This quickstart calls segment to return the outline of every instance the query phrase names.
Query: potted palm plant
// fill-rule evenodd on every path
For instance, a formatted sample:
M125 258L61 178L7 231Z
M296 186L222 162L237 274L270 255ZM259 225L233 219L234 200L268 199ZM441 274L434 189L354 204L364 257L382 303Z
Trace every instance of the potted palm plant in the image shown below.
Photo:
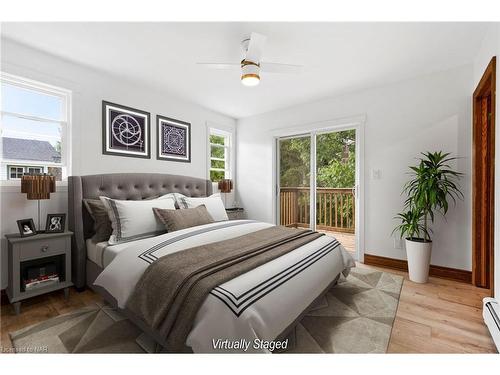
M410 167L411 178L404 186L402 194L406 194L407 198L404 203L405 211L395 217L402 222L392 231L400 233L401 238L405 238L410 280L420 283L428 282L428 277L432 246L430 223L434 222L435 214L440 212L444 217L448 211L450 201L456 204L457 199L463 199L463 194L460 190L458 182L463 173L452 170L448 163L458 158L449 157L450 153L444 153L440 151L422 153L423 157L419 159L418 165Z

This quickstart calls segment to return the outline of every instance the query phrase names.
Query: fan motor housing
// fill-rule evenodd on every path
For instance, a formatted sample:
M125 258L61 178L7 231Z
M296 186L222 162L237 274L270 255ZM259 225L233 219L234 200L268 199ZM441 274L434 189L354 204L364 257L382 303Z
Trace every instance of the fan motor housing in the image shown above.
M246 53L247 53L250 40L250 38L245 38L247 39L242 40L241 45L242 50L244 55L246 55Z
M252 77L259 79L260 79L260 65L257 63L252 62L247 60L242 60L241 63L242 74L241 79Z

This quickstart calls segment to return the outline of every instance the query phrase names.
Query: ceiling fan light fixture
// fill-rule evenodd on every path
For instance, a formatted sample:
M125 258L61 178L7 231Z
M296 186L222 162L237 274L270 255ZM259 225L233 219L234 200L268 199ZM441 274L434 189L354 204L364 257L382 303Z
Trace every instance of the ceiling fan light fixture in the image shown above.
M259 84L260 80L260 65L249 61L243 60L241 64L242 73L241 78L241 83L246 86L255 86Z
M241 83L246 86L257 86L260 82L260 76L255 74L245 74L241 76Z
M241 74L240 79L242 84L246 86L257 86L260 82L260 69L267 73L275 73L296 74L301 71L302 66L289 64L278 63L266 61L262 63L262 59L267 38L266 36L258 33L252 32L250 36L244 39L241 43L242 57L239 63L235 62L198 62L197 65L202 65L214 69L235 69L241 68Z

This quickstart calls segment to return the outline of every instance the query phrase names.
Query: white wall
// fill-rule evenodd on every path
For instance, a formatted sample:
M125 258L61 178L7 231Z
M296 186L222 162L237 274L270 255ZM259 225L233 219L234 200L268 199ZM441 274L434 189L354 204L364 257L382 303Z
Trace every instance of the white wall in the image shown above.
M446 222L439 218L435 224L434 246L432 264L462 269L471 270L471 202L470 198L471 170L471 99L472 65L454 69L387 86L319 101L261 115L238 120L237 149L238 191L239 197L250 218L268 221L273 221L272 197L273 193L272 147L273 141L272 133L278 129L366 114L365 136L365 253L403 259L407 256L404 250L394 248L391 232L396 222L392 218L400 210L403 199L400 195L401 188L407 178L405 174L421 151L443 150L463 158L457 163L458 170L466 174L461 184L466 199L449 212ZM381 178L377 180L370 179L371 169L381 170Z
M167 92L156 91L98 71L75 64L10 41L2 40L1 51L1 71L72 90L73 94L72 159L72 175L79 175L115 172L153 172L185 175L207 178L206 123L223 125L225 129L235 129L235 120L191 103L178 99ZM102 135L101 108L102 99L151 112L151 159L144 159L103 155L101 139ZM172 162L156 160L156 132L155 128L156 114L191 122L191 163ZM1 221L0 228L2 239L2 289L6 286L6 257L4 234L17 232L16 218L36 217L36 202L26 200L25 196L19 193L19 188L9 187L1 187ZM50 201L42 201L42 225L44 225L46 213L67 212L67 188L61 185L56 193L51 195ZM164 74L169 74L167 69Z
M487 33L482 42L478 53L474 61L473 68L473 81L470 92L474 91L492 57L497 55L497 66L500 62L498 59L500 56L500 25L495 24L490 26ZM500 183L495 183L495 232L494 277L494 287L495 297L499 299L500 293L500 219L500 187ZM500 177L500 154L498 150L500 150L500 138L499 133L500 120L498 117L500 113L500 101L497 96L496 107L496 136L495 143L496 153L495 174L497 182ZM500 80L497 67L497 78L496 87L500 87Z

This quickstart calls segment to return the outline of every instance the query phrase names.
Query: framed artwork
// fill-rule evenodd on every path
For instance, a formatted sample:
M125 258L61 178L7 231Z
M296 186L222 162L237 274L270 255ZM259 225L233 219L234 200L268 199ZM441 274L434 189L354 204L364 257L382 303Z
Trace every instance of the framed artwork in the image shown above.
M47 215L45 232L48 233L60 233L64 232L65 228L65 226L66 214L62 213L63 214L49 214Z
M104 101L102 102L103 142L103 154L144 158L150 158L150 113L132 108Z
M157 160L164 160L184 162L191 162L191 136L190 131L191 125L189 123L157 115Z
M25 219L17 220L17 223L21 237L26 237L36 235L37 233L34 222L32 218L28 218L30 219Z

